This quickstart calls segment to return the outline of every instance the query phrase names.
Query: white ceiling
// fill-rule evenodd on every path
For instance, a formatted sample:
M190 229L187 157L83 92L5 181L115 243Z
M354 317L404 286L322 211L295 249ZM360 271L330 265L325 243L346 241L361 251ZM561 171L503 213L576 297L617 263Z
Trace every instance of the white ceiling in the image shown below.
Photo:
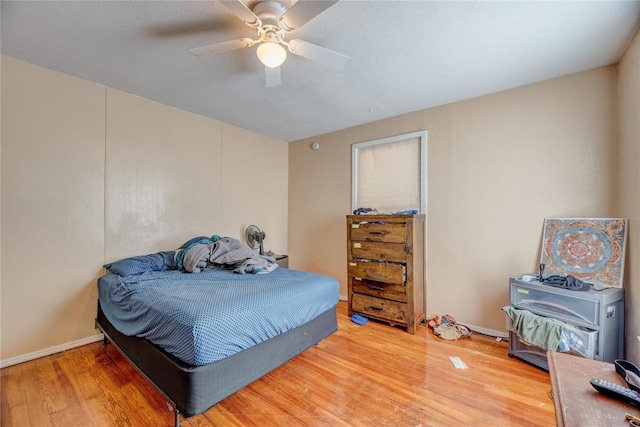
M640 24L640 1L484 1L468 2L446 1L365 1L341 0L286 38L298 38L337 51L351 58L345 70L339 72L291 53L282 67L282 86L265 88L264 68L255 55L255 47L222 53L209 57L196 57L187 52L188 48L245 37L254 37L255 33L217 1L1 1L1 50L4 54L286 141L301 139L413 111L475 97L618 62Z

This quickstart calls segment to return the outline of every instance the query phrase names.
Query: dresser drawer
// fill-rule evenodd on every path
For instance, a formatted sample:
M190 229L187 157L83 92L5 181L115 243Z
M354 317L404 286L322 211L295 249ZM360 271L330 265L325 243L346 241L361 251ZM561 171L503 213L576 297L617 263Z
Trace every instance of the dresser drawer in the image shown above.
M406 228L404 223L355 223L351 224L350 237L350 241L366 241L373 242L396 243L406 243Z
M351 254L353 258L359 258L379 260L402 263L406 263L406 248L405 244L357 241L353 241L351 247Z
M512 305L517 308L528 310L537 314L555 318L577 324L591 326L597 326L599 322L599 301L594 299L582 298L580 291L564 291L546 285L530 284L522 284L511 282L510 289L510 300Z
M362 279L366 279L379 282L395 284L404 284L405 280L405 272L406 270L404 265L396 264L384 263L365 261L357 261L353 260L348 262L348 276Z
M514 356L540 367L548 371L549 369L546 355L546 351L540 348L530 345L519 339L515 331L511 330L509 333L509 356L514 358Z
M381 319L402 324L406 324L408 319L407 312L407 305L403 303L388 300L365 295L354 294L352 300L352 307L353 311Z
M568 327L563 329L558 347L558 351L566 352L588 358L602 360L599 356L598 351L599 341L599 331L593 330L568 324ZM517 331L514 326L512 321L507 315L507 328L510 332L515 334L520 346L524 346L528 349L535 347L525 343L517 337ZM540 350L544 352L546 350Z
M361 279L352 277L351 279L352 289L353 292L401 302L407 302L406 286L403 284L391 284Z

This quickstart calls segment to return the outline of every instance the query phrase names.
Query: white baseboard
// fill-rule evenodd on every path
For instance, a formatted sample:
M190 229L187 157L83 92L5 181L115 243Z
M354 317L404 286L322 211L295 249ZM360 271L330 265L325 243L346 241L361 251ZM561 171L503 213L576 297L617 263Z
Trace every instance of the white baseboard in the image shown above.
M494 337L498 337L504 339L508 338L508 333L501 331L494 330L474 325L463 323L463 325L467 327L473 331L481 334L490 336Z
M339 298L340 301L348 301L348 297L346 296L340 295Z
M0 360L0 368L3 368L14 365L32 360L81 346L103 340L103 334L97 334L85 338L67 343L26 354L3 360Z

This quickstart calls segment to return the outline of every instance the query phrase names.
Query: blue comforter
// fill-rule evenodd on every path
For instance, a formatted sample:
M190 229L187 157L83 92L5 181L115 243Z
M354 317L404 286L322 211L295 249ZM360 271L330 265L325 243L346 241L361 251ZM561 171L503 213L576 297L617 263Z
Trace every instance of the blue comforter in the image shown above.
M177 271L155 271L124 277L114 274L106 274L98 279L99 299L102 310L111 323L123 334L145 338L189 365L202 365L215 362L302 325L335 306L339 297L339 286L336 280L328 276L281 268L266 275L237 275L228 270L215 270L194 274Z

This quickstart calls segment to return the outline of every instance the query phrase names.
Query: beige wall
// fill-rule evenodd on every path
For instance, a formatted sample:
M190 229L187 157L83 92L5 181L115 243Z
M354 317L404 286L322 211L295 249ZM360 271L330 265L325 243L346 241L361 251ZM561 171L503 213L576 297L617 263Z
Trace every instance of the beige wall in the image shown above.
M618 176L619 194L619 208L621 216L629 218L629 227L625 285L626 292L627 344L626 357L640 365L640 206L640 50L640 31L635 37L620 63L618 68L619 76L618 84L620 145L619 149L620 171Z
M421 130L427 130L427 309L429 313L450 314L462 322L497 331L505 331L505 318L499 307L508 303L508 276L535 271L539 257L544 217L607 217L616 215L617 115L616 68L607 67L474 99L413 113L289 144L289 247L292 267L327 273L341 281L341 295L346 296L346 255L345 216L350 210L351 144ZM312 141L321 144L318 152L310 149Z
M0 359L5 365L95 337L94 321L97 297L96 279L102 272L101 264L127 256L172 249L194 235L216 234L240 238L246 226L253 222L267 232L266 249L287 253L288 146L283 142L7 57L2 55L2 144L1 339Z
M280 254L287 254L288 212L288 145L278 140L274 140L237 127L225 124L222 128L222 161L220 169L223 184L221 190L221 201L222 207L221 230L225 235L242 236L247 226L254 224L266 233L264 248Z
M2 63L2 225L1 329L2 359L47 348L96 334L93 324L96 297L94 281L101 270L104 244L104 87L39 68L2 56Z
M0 322L2 318L2 306L1 302L2 298L1 286L2 270L1 268L2 264L2 227L0 226ZM1 133L2 127L2 105L1 101L0 102L0 165L2 164L2 137ZM0 224L1 226L2 222L2 170L0 166ZM0 55L0 100L1 100L2 96L2 62L4 56ZM2 333L1 324L0 325L0 334ZM0 343L0 352L1 350L1 341Z

